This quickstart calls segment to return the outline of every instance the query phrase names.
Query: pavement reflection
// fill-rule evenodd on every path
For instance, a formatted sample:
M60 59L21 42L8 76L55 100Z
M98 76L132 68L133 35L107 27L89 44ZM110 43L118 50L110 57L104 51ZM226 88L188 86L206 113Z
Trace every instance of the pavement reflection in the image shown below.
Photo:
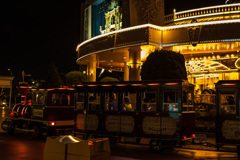
M9 117L9 113L11 112L11 109L7 107L0 107L0 116L1 114L0 121L0 133L4 132L6 132L2 130L1 126L2 122L7 118L5 117Z
M175 151L179 154L185 155L190 157L194 157L195 160L211 159L212 160L223 160L221 159L228 160L233 160L238 159L238 155L234 152L223 152L213 151L197 150L181 149L175 149Z

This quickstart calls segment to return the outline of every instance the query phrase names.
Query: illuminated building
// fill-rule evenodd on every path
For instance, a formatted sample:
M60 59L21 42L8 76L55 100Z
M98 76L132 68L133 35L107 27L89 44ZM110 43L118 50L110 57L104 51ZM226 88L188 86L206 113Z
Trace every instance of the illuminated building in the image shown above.
M10 91L8 93L10 94L7 96L6 94L7 98L9 96L9 98L8 99L4 99L0 101L0 107L3 107L8 106L10 109L11 105L12 89L12 82L14 78L13 76L1 76L0 74L0 88L4 94L3 89L6 89Z
M240 45L240 3L225 4L221 5L194 9L178 12L174 10L172 14L164 16L164 0L147 0L143 1L133 0L87 0L83 6L83 15L82 43L77 46L78 56L77 63L80 65L87 65L87 71L88 81L96 81L96 68L120 71L124 72L124 80L141 80L139 73L142 65L149 53L157 49L164 49L176 51L184 55L187 69L189 82L196 84L196 89L204 90L205 89L214 89L214 84L219 80L235 79L240 79L239 71L240 63L239 55Z

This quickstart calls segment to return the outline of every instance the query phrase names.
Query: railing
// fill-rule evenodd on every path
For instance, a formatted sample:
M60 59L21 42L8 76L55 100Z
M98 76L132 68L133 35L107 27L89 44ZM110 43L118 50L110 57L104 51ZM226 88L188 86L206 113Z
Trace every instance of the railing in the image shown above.
M210 16L223 15L221 14L228 15L226 14L240 13L240 3L235 3L237 4L231 4L215 6L202 8L195 9L183 11L181 12L175 12L175 10L174 9L174 13L170 15L167 15L164 17L165 23L169 23L169 22L185 20L189 19L205 17Z

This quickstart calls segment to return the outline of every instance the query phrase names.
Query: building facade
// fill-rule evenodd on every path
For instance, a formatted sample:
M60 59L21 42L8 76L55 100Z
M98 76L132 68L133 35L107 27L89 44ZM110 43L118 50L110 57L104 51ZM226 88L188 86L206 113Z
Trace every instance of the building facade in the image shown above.
M163 49L176 51L184 55L187 69L189 82L195 84L197 90L203 91L204 89L214 90L214 83L220 80L235 80L240 79L239 69L240 67L240 58L239 54L240 46L240 3L233 3L194 9L179 12L173 11L173 14L168 15L164 15L164 0L147 0L143 1L133 0L87 0L82 5L82 30L81 28L82 42L77 47L78 56L77 63L80 65L87 65L86 73L89 81L96 81L96 68L99 68L124 72L124 80L141 80L140 74L141 66L151 52L157 49Z

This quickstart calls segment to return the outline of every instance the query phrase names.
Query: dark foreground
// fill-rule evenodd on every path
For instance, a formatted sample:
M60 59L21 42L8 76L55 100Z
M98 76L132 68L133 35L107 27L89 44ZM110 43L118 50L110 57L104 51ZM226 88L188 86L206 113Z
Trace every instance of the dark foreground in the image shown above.
M111 148L111 160L157 160L204 160L237 160L237 154L233 152L223 152L209 151L201 150L183 149L179 148L166 150L160 153L154 153L149 150L148 146L131 145L123 144L114 144ZM24 135L25 134L19 135L8 135L4 133L0 133L0 159L3 160L43 160L44 154L45 139L36 140Z

